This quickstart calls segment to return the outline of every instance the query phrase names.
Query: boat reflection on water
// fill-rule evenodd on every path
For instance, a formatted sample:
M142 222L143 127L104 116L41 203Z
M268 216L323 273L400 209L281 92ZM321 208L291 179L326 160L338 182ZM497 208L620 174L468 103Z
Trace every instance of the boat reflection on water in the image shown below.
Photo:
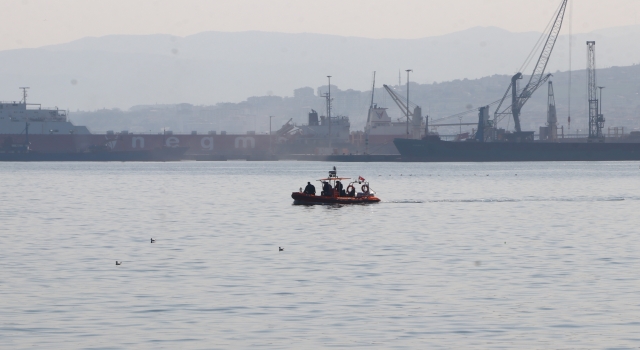
M376 203L381 201L370 187L369 183L363 177L359 176L357 180L349 182L348 186L344 189L343 181L351 179L338 177L336 168L333 166L333 170L329 171L329 177L317 180L321 183L321 192L319 196L316 195L315 187L309 182L303 192L302 187L299 192L293 192L291 196L294 200L294 204L310 205L317 204L359 204ZM359 186L361 192L357 192L356 186Z

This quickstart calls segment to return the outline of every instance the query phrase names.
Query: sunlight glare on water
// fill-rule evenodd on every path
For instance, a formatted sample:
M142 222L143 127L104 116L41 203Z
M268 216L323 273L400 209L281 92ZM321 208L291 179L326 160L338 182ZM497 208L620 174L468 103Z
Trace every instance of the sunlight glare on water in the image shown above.
M224 349L237 348L298 349L325 348L447 349L622 348L638 348L640 245L636 216L640 209L640 171L637 162L565 163L371 163L335 164L315 162L226 162L136 163L5 163L0 169L1 192L0 225L0 348L75 348ZM322 178L334 164L340 176L366 177L383 202L372 205L338 206L294 206L289 195L311 180Z

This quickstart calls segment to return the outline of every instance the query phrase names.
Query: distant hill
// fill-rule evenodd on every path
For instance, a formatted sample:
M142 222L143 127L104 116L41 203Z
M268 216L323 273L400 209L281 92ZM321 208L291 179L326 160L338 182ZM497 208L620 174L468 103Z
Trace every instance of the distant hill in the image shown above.
M378 71L378 83L398 84L398 69L413 68L412 80L422 84L460 79L475 79L496 74L513 74L520 66L539 37L539 33L512 33L495 27L478 27L441 36L410 40L392 39L372 39L314 34L293 34L254 32L229 33L207 32L185 37L162 35L119 35L82 39L65 44L0 52L0 98L4 100L20 99L18 86L31 86L30 99L48 106L87 110L118 107L124 109L141 104L168 103L215 104L221 102L240 102L251 96L275 95L291 96L295 88L306 86L318 87L326 83L326 75L333 75L332 82L344 89L367 90L370 85L372 71ZM584 68L586 39L597 41L598 67L633 65L640 61L640 46L632 45L640 36L640 26L601 30L574 36L574 69ZM560 37L549 67L549 71L568 70L568 37Z
M165 128L179 132L222 130L230 132L244 132L248 131L267 132L269 128L269 116L275 116L273 123L274 130L291 118L295 123L306 123L307 114L312 108L325 115L325 100L321 96L328 89L324 84L316 89L309 87L296 89L293 97L267 96L255 96L238 103L224 103L195 106L189 104L167 105L142 105L133 107L127 111L109 109L90 112L71 112L73 122L89 126L93 131L124 130L139 132L159 131ZM477 121L477 108L497 100L503 96L510 82L511 75L495 75L478 79L466 79L430 84L410 83L410 100L423 107L423 114L427 114L439 124L451 124ZM603 111L606 119L605 128L624 126L626 132L633 128L640 128L640 65L598 69L598 85L606 87L603 92ZM584 133L587 123L586 70L572 71L571 104L571 131L567 122L569 114L569 74L565 72L554 73L553 79L559 126L564 126L565 133L575 133L578 128ZM332 84L333 114L350 116L352 130L363 130L372 91L346 90ZM543 84L523 108L521 119L523 130L537 131L546 121L548 86ZM402 114L387 93L378 85L374 100L379 106L389 108L389 115L393 118L402 118ZM506 117L498 126L513 130L513 121ZM458 132L458 125L437 130L446 134ZM406 94L406 86L391 86L401 94ZM442 119L466 111L461 121L458 117ZM472 126L462 128L470 131ZM492 117L496 106L491 109ZM526 84L526 76L522 84Z

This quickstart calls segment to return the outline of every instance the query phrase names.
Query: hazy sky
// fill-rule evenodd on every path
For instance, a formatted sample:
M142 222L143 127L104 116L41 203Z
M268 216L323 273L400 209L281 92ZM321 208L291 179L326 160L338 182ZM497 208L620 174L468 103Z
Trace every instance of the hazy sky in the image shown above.
M306 32L375 38L416 38L444 34L477 26L497 26L514 32L531 31L542 31L560 2L558 0L172 0L0 0L0 50L56 44L88 36L102 36L112 34L152 34L159 33L183 36L205 31L245 31L252 30L296 33ZM608 27L640 24L640 0L573 0L573 32L585 32Z

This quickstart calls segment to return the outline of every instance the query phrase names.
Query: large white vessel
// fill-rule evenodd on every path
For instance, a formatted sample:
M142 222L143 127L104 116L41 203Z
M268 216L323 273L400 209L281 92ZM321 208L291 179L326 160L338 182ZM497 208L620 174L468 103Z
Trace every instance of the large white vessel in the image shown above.
M44 108L39 104L26 103L27 95L26 88L21 88L23 91L23 97L22 101L0 102L0 134L25 134L26 123L29 123L29 134L90 134L89 130L84 126L76 126L69 122L67 116L67 112L56 108Z
M27 88L23 88L23 97L22 101L0 102L0 153L6 153L15 150L17 144L20 149L27 149L38 154L86 152L90 150L101 149L124 152L150 151L168 147L177 149L188 148L189 155L210 155L234 157L260 156L269 153L270 135L242 135L192 134L152 133L109 132L101 134L94 134L85 126L78 126L69 121L67 111L56 108L44 108L39 104L27 103Z
M420 107L416 107L413 113L410 117L409 123L407 123L406 118L400 118L395 121L387 114L387 108L378 107L374 104L369 110L369 112L364 134L365 140L367 147L366 153L373 154L398 154L397 150L393 142L395 138L421 139L425 134L425 125L421 113Z
M318 116L318 113L312 109L308 116L308 124L297 126L304 137L311 139L328 141L330 138L332 142L341 143L349 143L350 127L349 117L344 116L338 116L332 117Z

